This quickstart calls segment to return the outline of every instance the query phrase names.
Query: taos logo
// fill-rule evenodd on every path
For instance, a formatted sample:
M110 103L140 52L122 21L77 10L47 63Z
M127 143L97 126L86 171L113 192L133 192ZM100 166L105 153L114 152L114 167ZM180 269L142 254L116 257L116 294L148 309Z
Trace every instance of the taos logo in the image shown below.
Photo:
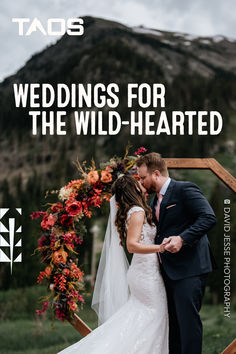
M19 36L30 36L34 32L39 31L45 36L52 36L63 35L66 33L71 36L80 36L84 34L84 20L80 18L71 18L67 19L67 21L61 18L51 18L47 20L47 24L46 29L43 25L38 18L34 18L32 21L28 18L12 18L12 22L18 23L18 32ZM28 26L25 24L29 24Z

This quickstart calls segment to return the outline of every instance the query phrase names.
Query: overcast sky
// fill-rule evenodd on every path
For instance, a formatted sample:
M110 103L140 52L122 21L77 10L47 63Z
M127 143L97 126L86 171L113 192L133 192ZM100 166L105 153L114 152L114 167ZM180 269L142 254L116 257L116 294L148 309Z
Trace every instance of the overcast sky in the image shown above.
M15 73L35 52L39 52L47 45L56 41L59 37L47 37L39 32L32 33L30 37L18 37L18 25L12 22L12 18L23 17L32 19L37 17L44 26L48 18L58 17L64 19L89 15L115 20L129 26L134 26L143 25L150 28L194 34L201 36L212 36L221 34L230 38L236 39L236 0L136 0L119 0L117 1L107 0L10 0L1 0L0 9L0 29L1 45L0 68L0 80L11 74Z

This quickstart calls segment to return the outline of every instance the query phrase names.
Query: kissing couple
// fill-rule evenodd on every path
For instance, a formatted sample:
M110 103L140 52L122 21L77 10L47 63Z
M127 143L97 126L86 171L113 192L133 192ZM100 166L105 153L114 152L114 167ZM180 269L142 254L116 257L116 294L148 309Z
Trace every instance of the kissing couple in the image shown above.
M217 221L213 210L197 185L189 182L177 181L169 177L167 166L160 154L153 152L140 157L136 163L139 181L129 175L123 175L113 183L113 195L110 201L110 213L93 295L92 306L99 318L99 326L83 339L60 352L66 354L202 354L202 324L199 314L208 274L216 267L206 234ZM129 266L124 250L125 245L133 257ZM154 194L150 206L146 203L145 193Z

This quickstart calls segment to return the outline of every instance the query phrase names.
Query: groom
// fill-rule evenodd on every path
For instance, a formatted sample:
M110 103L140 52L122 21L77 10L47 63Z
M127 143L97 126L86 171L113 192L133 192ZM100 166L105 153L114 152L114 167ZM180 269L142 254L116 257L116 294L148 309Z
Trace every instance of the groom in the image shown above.
M160 266L167 292L170 330L169 337L170 354L202 354L202 325L199 314L204 293L207 275L216 265L210 249L206 233L211 229L216 222L215 214L199 188L194 183L178 181L169 178L165 160L157 153L149 153L139 158L136 164L141 183L149 194L156 193L151 202L153 214L153 219L157 227L156 244L165 244L165 253L159 254Z

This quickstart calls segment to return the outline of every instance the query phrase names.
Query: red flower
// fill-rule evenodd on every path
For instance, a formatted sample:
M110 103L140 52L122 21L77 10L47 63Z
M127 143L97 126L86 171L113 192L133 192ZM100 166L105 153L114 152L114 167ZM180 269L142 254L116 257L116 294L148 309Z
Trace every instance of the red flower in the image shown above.
M37 219L39 217L46 215L46 212L40 211L35 211L37 212L33 212L30 216L32 220Z
M63 226L68 227L72 224L72 217L66 214L64 214L60 217L60 221Z
M46 214L43 219L41 223L41 227L44 229L48 230L49 229L54 225L56 221L56 217L51 214L47 215L49 214Z
M54 204L53 204L51 208L51 209L53 213L57 213L61 211L63 209L63 205L59 202Z
M66 290L66 279L64 275L61 275L59 283L59 288L61 291Z
M91 218L92 214L92 212L88 210L85 210L85 213L86 217Z
M67 302L67 303L72 311L75 311L73 312L77 311L78 307L76 303L74 301L70 300L68 301Z
M56 317L60 320L64 322L66 320L66 316L64 311L58 307L57 307L55 311L56 315Z
M93 189L95 193L99 195L102 194L102 189L94 187Z
M41 236L38 241L38 245L39 247L43 247L44 245L44 241L46 241L46 237L45 236Z
M100 207L101 203L102 205L102 201L99 196L100 195L96 195L96 194L90 198L89 201L91 204L92 205L96 207Z
M66 209L66 211L69 215L73 216L77 216L77 215L82 213L82 206L81 202L75 201L72 202L67 204Z
M55 244L55 234L53 231L50 236L50 245L52 249L54 248Z
M75 240L76 243L78 244L82 244L83 240L79 237L78 236Z
M46 273L44 271L40 271L39 275L37 279L37 283L41 283L44 278L47 277Z
M43 304L43 308L40 310L36 310L36 313L40 315L44 313L47 309L49 305L49 302L44 302Z
M61 291L66 290L66 277L63 275L57 275L59 276L54 276L54 282L56 286L59 286L59 288Z

